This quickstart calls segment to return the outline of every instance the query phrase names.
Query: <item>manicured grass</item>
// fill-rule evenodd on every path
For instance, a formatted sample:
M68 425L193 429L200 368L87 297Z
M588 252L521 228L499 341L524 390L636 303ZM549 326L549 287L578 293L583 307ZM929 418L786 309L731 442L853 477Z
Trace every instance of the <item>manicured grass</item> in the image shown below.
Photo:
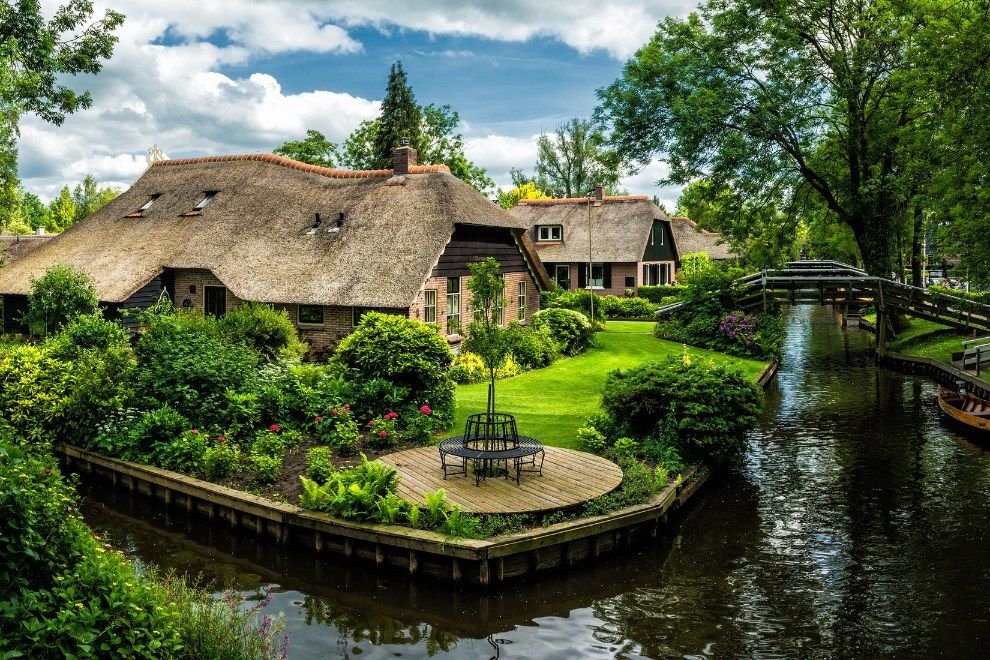
M600 407L601 392L607 375L613 370L629 368L645 362L663 359L668 356L681 356L684 350L683 345L657 339L650 334L653 324L649 322L609 321L606 331L597 335L598 346L579 356L561 359L545 369L536 370L496 382L496 401L498 410L516 414L519 432L524 435L536 437L550 446L577 448L576 432ZM456 419L452 432L461 434L468 414L485 411L487 399L487 382L458 386L456 393ZM719 364L732 363L755 380L767 363L737 358L689 346L688 353L695 359L711 358Z
M962 342L970 337L952 328L930 321L916 318L911 320L911 327L905 330L893 341L888 344L888 350L912 356L932 358L947 363L951 362L951 354L962 350Z

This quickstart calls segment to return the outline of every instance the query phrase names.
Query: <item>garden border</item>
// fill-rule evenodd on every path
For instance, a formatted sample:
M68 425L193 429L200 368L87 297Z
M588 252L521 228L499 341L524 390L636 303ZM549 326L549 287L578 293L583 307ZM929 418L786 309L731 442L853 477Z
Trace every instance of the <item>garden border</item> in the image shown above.
M468 582L484 586L560 566L566 566L632 545L633 541L643 537L655 538L669 522L669 516L699 491L711 474L693 467L686 470L680 484L670 484L648 503L628 507L602 516L581 518L527 531L481 540L449 538L439 533L392 525L348 521L155 467L110 458L61 443L53 449L69 466L80 468L85 474L109 479L116 488L126 488L132 496L139 493L161 501L168 507L181 507L190 515L204 515L211 521L223 521L233 529L240 528L254 532L259 538L269 536L281 545L292 544L353 559L373 560L378 567L405 568L410 576L424 574L457 582Z
M566 521L544 527L482 540L449 538L439 533L393 525L348 521L152 466L110 458L66 444L56 444L52 449L68 466L79 468L88 475L109 479L115 488L126 488L132 497L140 493L162 501L166 507L182 507L188 515L205 515L211 522L223 521L232 529L242 528L255 533L259 538L272 537L279 545L293 544L316 552L375 563L380 568L404 569L411 578L420 575L486 587L545 570L568 566L628 547L643 538L654 539L667 530L673 516L708 482L712 473L691 465L677 482L667 486L649 502L620 509L609 514ZM767 387L779 368L775 360L766 366L756 381L762 389Z

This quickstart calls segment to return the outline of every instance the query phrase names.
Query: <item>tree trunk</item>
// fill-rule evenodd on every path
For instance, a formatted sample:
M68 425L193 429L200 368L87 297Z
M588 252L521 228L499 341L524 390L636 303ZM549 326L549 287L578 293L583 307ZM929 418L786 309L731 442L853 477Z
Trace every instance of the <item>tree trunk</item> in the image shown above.
M911 267L912 273L911 284L916 287L922 287L924 283L923 276L923 248L924 244L923 211L920 204L916 202L914 206L913 231L911 258Z

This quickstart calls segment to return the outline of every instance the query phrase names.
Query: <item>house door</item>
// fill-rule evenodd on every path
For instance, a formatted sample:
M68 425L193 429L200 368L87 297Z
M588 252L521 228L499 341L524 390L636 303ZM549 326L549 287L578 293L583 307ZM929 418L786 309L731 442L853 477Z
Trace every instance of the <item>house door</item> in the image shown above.
M220 317L224 316L226 312L226 288L215 286L204 286L204 313L209 316Z
M555 279L559 287L565 290L569 290L570 286L570 276L569 274L570 270L568 265L555 265Z

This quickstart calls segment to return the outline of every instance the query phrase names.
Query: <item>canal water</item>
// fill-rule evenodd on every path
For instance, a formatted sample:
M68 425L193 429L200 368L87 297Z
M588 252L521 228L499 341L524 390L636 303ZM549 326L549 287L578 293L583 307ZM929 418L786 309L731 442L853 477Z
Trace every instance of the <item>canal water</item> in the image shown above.
M360 564L317 563L305 554L287 553L151 506L91 490L83 509L88 522L138 561L194 573L217 590L231 586L253 599L266 587L275 595L266 612L285 611L290 657L406 658L793 657L907 656L988 657L990 643L990 456L942 425L935 400L936 387L926 380L878 369L873 362L871 338L863 332L838 328L827 308L797 307L790 312L784 356L764 419L742 464L701 497L666 543L489 593L380 574Z

